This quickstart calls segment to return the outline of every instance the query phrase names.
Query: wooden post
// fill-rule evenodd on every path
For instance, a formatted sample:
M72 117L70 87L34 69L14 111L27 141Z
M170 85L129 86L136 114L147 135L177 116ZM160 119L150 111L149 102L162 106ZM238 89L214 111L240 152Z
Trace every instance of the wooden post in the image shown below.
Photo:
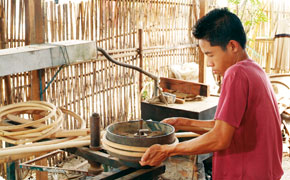
M143 69L143 51L142 53L143 49L143 29L138 29L138 36L139 46L138 53L140 61L140 68ZM139 73L139 90L140 94L143 87L143 74L141 73Z
M205 83L206 79L206 71L207 63L205 57L204 59L204 54L202 52L200 48L199 49L199 82L201 83ZM200 0L200 18L204 16L206 11L207 5L207 0Z
M10 75L6 75L8 76L4 76L5 86L5 96L7 104L12 104L11 91L11 79Z
M0 49L5 49L7 48L6 29L5 14L4 7L2 8L1 4L0 7ZM6 75L8 76L4 76L5 88L5 97L7 105L12 103L11 94L11 79L10 75ZM7 179L14 180L16 179L15 166L15 162L10 162L8 163L7 164ZM6 147L8 147L12 145L6 142ZM2 141L1 144L2 146Z
M6 32L5 14L4 7L3 8L0 4L0 47L1 49L5 49L7 47Z
M33 44L39 44L44 43L44 39L45 37L44 32L43 7L44 0L25 0L25 12L26 20L25 24L26 24L25 30L26 36L25 43L26 45ZM40 89L44 89L45 85L44 74L44 70L42 69L40 70L35 70L31 71L31 100L41 100ZM37 171L36 174L36 179L39 180L47 180L48 178L48 174L47 172L43 172ZM44 159L37 163L38 165L47 166L47 161L48 160ZM38 119L38 116L33 118Z
M39 44L44 43L44 37L43 8L43 0L39 1L40 0L25 0L25 12L26 20L25 25L26 23L25 31L26 35L25 42L26 45L33 44ZM40 69L42 70L37 70L31 71L31 100L41 100L40 91L41 87L43 90L45 86L44 71L44 70ZM41 79L42 83L39 83Z
M4 10L0 4L0 43L0 49L6 49L7 47L6 31L5 14ZM7 104L11 104L12 103L11 94L11 79L10 75L8 75L4 77L5 85L5 90L6 100Z

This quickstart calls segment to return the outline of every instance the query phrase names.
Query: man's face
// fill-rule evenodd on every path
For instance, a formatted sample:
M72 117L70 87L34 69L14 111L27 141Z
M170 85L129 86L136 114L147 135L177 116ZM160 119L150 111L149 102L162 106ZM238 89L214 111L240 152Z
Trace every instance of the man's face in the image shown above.
M201 50L205 55L205 57L207 64L208 67L212 67L212 70L214 74L218 74L223 76L225 72L230 66L234 64L235 57L232 55L234 55L231 46L230 48L230 43L227 45L226 50L224 50L219 46L211 46L209 41L205 40L199 40L199 45L201 49Z

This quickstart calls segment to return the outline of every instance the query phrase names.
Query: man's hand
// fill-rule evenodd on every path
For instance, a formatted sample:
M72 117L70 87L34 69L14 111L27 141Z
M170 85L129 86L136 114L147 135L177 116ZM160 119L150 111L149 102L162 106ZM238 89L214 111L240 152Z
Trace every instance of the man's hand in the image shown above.
M162 145L157 144L153 145L149 148L146 151L139 162L142 166L148 165L153 166L159 166L164 160L168 158L167 146L166 145Z
M177 125L177 122L178 124L177 118L173 117L169 118L167 118L161 121L162 123L166 123L172 125L172 126Z
M175 130L176 133L177 131L178 133L179 129L175 127L178 126L179 122L178 123L178 118L174 117L170 117L172 118L167 118L161 121L162 123L166 123L171 125L174 126Z

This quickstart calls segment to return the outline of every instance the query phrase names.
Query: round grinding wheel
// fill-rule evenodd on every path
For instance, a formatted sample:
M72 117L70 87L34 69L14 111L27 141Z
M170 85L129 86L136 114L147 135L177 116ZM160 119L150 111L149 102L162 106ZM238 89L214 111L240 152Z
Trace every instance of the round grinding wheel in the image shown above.
M168 124L162 123L155 121L131 121L127 122L122 122L109 125L106 130L106 134L105 139L113 143L132 147L133 149L138 147L142 149L141 147L147 148L155 144L171 144L177 141L174 134L175 130L174 127ZM137 158L135 154L140 154L141 153L133 150L129 150L125 151L127 153L122 154L123 151L117 147L111 147L103 142L103 144L107 150L109 154L120 159L123 164L130 167L140 167L139 162L141 156ZM139 135L140 126L141 124L142 129L145 133Z

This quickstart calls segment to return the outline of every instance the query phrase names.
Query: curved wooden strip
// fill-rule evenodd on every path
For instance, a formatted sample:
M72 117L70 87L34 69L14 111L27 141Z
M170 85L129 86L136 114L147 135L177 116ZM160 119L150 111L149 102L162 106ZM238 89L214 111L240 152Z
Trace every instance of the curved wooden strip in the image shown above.
M104 134L102 140L102 144L106 150L110 151L116 154L128 156L133 157L141 157L148 148L149 147L140 147L124 145L115 143L110 141L106 139L106 134ZM175 140L171 145L175 145L179 143L178 139L176 137Z
M76 128L82 129L86 127L85 120L80 117L80 116L73 112L67 109L60 107L61 111L66 114L68 114L74 117L79 123L79 127Z

